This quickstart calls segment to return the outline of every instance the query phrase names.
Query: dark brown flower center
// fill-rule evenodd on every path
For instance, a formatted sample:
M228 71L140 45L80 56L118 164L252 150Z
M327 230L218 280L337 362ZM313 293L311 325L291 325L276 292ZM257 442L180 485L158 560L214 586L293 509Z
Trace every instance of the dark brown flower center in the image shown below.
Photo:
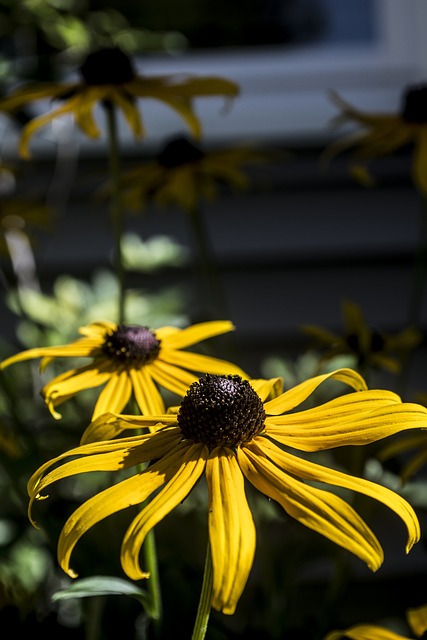
M104 48L89 54L83 63L80 68L80 72L86 84L92 86L109 85L107 84L119 85L131 81L135 76L131 61L123 51L118 48Z
M136 365L140 366L145 365L155 360L159 354L160 350L160 342L154 333L149 328L136 325L118 325L117 329L109 334L106 338L101 348L104 354L112 360L123 364Z
M198 162L204 157L203 151L191 141L184 137L177 137L168 142L158 156L158 161L160 165L166 168L175 168L187 164Z
M266 416L261 399L251 386L249 382L236 375L219 376L215 375L207 375L191 385L181 403L177 418L179 425L184 436L196 442L204 443L210 448L221 446L236 447L249 441L263 430Z
M403 99L402 119L407 123L422 124L427 124L427 85L418 85L420 86L411 87L407 89Z

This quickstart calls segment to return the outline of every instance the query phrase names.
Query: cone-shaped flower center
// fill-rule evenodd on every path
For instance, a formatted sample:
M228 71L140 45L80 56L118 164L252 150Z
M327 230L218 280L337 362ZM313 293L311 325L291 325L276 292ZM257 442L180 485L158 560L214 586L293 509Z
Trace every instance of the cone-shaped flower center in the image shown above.
M402 113L402 119L408 123L421 124L427 124L427 85L421 85L416 87L412 87L407 90L404 96L404 101Z
M160 165L166 168L175 168L187 164L198 162L204 157L203 151L191 141L184 137L178 137L168 142L158 156L158 161Z
M136 325L118 325L117 329L106 337L104 344L102 346L102 352L112 360L135 365L145 365L155 360L160 352L160 342L154 333L149 328Z
M131 81L135 76L131 61L127 55L118 48L104 48L89 54L80 68L80 72L86 84L91 86L108 85L119 85Z
M237 375L220 376L216 375L207 375L191 385L181 403L177 419L182 432L185 437L204 444L211 448L222 445L230 447L236 447L250 440L263 430L266 415L260 398L248 382Z

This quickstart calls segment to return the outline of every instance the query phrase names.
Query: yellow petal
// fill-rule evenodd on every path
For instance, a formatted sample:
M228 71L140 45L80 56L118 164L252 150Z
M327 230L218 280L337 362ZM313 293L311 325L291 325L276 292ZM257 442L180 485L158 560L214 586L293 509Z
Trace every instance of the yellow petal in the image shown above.
M212 337L233 331L235 330L235 326L229 321L209 321L200 323L162 335L156 330L156 336L162 340L162 347L173 349L182 349Z
M420 405L409 403L397 403L391 404L378 402L378 407L367 413L354 411L340 416L339 403L335 403L330 416L326 415L330 406L329 402L313 411L300 412L296 420L286 420L287 416L275 417L266 419L267 432L278 441L304 451L315 451L349 445L364 445L408 429L427 429L427 410ZM303 427L304 416L308 420Z
M163 362L159 359L158 359L146 367L149 367L149 373L158 385L178 395L183 396L185 395L190 385L199 379L197 376L185 370Z
M29 140L36 132L57 117L73 112L79 98L75 96L65 102L62 106L47 113L32 119L29 123L25 125L22 131L19 143L19 151L22 158L26 159L30 159L30 153L28 147Z
M46 357L50 359L58 357L82 357L89 356L95 347L99 347L99 342L80 340L68 345L34 348L20 352L4 360L0 364L0 369L3 369L12 364L30 359Z
M371 570L376 571L381 565L383 561L383 551L376 537L364 521L350 505L333 493L307 485L283 472L266 458L260 455L257 449L249 444L238 449L238 458L241 469L250 482L261 492L278 502L289 515L309 528L319 533L363 560Z
M137 580L144 576L139 563L139 555L142 544L148 532L183 500L189 493L203 472L205 467L208 451L207 447L202 444L193 444L183 443L180 447L178 456L167 468L166 485L135 518L128 529L123 540L121 554L121 560L124 571L132 580ZM165 458L161 461L163 465Z
M417 637L421 637L427 630L427 605L423 605L416 608L412 608L407 611L407 616L408 622L412 630Z
M76 544L84 533L97 523L109 516L130 506L141 504L155 491L172 478L181 465L182 458L188 445L179 444L169 452L165 454L159 462L153 464L149 468L110 487L94 496L81 505L68 519L61 532L58 542L58 561L65 572L72 577L78 576L69 566L71 554ZM148 573L140 572L138 578L148 577Z
M270 458L277 465L291 475L310 481L326 483L363 494L382 503L393 511L401 518L407 529L408 533L406 552L408 553L414 544L419 541L421 533L418 519L411 505L397 493L381 485L337 471L321 465L316 464L285 452L280 449L265 438L260 437L254 441L253 450L259 450Z
M100 137L101 132L95 120L93 112L97 103L103 99L106 95L105 88L91 87L92 88L87 88L79 95L79 99L73 111L76 124L77 124L84 134L93 139Z
M163 361L174 365L178 367L200 372L205 373L224 375L238 375L245 379L249 377L241 368L227 361L215 357L184 351L175 350L168 348L164 348L159 358Z
M131 369L129 373L131 380L136 401L140 410L143 415L158 415L163 414L166 412L163 400L150 374L150 369L146 367L143 367L139 369Z
M284 392L282 395L264 404L267 415L277 415L293 409L305 400L326 380L335 380L340 381L358 391L366 389L367 386L362 376L352 369L342 368L329 373L323 374L309 379Z
M323 640L411 640L413 639L401 635L382 627L375 625L357 625L341 631L334 631L328 634Z
M110 89L112 102L118 106L123 112L126 121L135 137L143 137L144 131L139 110L133 97L126 94L126 90L113 87L114 88Z
M122 371L120 372L110 374L110 378L104 388L101 392L96 403L92 417L93 420L106 412L119 413L124 409L131 396L132 388L130 377L127 371Z
M212 450L207 463L206 474L209 492L209 532L213 569L213 584L212 607L226 614L233 614L239 599L245 587L253 562L256 544L256 535L252 515L246 499L244 487L244 478L239 466L234 452L224 447Z

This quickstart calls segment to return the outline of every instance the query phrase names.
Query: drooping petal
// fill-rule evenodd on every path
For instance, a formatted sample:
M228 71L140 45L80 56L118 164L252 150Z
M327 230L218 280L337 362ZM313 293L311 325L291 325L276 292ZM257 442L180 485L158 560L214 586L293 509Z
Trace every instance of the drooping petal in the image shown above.
M61 84L54 82L49 83L32 83L19 87L9 96L0 100L0 111L13 111L27 104L30 104L38 100L49 98L55 99L67 94L71 94L77 89L79 85L75 83Z
M244 378L249 377L240 367L229 362L215 357L189 352L176 350L168 348L162 350L161 355L159 359L178 367L204 373L223 375L238 375Z
M329 539L336 544L346 549L364 561L372 571L377 571L383 561L383 553L382 548L374 534L364 521L352 507L342 499L333 493L307 485L282 471L266 458L260 455L258 450L253 451L250 443L238 449L238 458L241 469L250 482L260 491L280 504L287 513L301 523Z
M95 120L94 111L96 104L104 98L106 93L105 88L97 87L84 88L86 89L80 94L79 99L73 112L76 124L80 128L82 132L90 138L95 139L100 137L101 133L100 129Z
M106 413L93 420L84 432L80 442L81 445L104 440L109 440L122 435L123 431L132 430L137 430L141 432L148 427L151 433L163 427L176 424L176 416L171 414L165 414L157 416L150 416L146 418L140 416Z
M266 417L266 430L276 441L303 451L317 451L350 445L361 445L368 444L408 429L427 429L427 409L420 405L407 402L403 403L398 401L398 397L390 392L373 390L364 392L352 393L333 400L312 409L282 416Z
M140 504L165 483L169 482L182 468L182 461L188 449L188 444L180 443L162 457L160 461L154 463L147 469L112 486L94 496L81 505L68 519L61 532L58 542L58 561L63 570L72 577L78 576L69 566L71 554L76 544L85 532L100 521L113 514L130 506ZM150 577L146 572L140 572L138 578Z
M51 360L58 357L83 357L90 356L92 351L96 348L100 346L98 341L82 339L67 345L31 348L18 353L4 360L0 364L0 369L3 369L12 364L30 359L41 358L47 357Z
M236 330L232 322L224 320L225 321L209 321L192 325L183 329L160 333L158 329L155 333L157 337L162 340L162 347L170 349L182 349L207 339L213 337ZM166 327L162 329L168 329Z
M352 369L342 368L332 372L316 376L305 381L286 391L278 397L264 404L267 415L277 415L293 409L305 400L326 380L336 380L348 385L357 391L366 390L367 386L362 376Z
M237 461L235 453L224 447L218 447L211 452L206 467L206 475L209 492L209 534L213 567L213 584L212 607L226 614L233 614L239 599L245 587L254 559L256 540L255 528L251 512L246 499L244 487L244 478Z
M131 396L132 390L132 385L130 377L127 371L121 371L110 374L110 378L98 397L92 416L93 420L106 412L119 413L124 409Z
M258 437L251 446L251 450L258 450L268 457L279 467L292 475L309 481L320 482L340 487L363 494L382 503L396 513L406 526L408 533L406 552L408 553L414 544L420 540L421 533L418 519L412 506L396 492L381 485L362 478L358 478L295 456L283 451L265 438Z
M44 499L49 496L42 496L41 492L48 486L61 479L84 472L95 471L116 471L159 458L177 445L181 439L181 435L178 429L167 430L154 434L145 434L122 439L90 443L70 450L58 456L43 464L30 478L27 485L27 490L30 498L29 513L34 500ZM68 462L63 462L67 457L80 456ZM61 466L55 466L62 462Z
M164 403L159 391L153 381L149 368L145 367L141 367L140 369L131 369L129 372L130 378L132 382L133 390L139 409L143 415L158 415L166 413Z
M38 130L46 125L56 118L73 112L78 103L79 97L77 96L73 96L59 107L47 113L33 119L26 124L22 130L19 143L19 152L22 158L26 159L30 159L30 153L28 147L29 140Z
M72 370L58 376L44 386L41 393L49 409L54 417L61 416L55 412L55 406L66 398L70 398L79 392L100 386L108 381L111 375L110 371L100 368L102 367L94 368L92 364L78 369ZM107 362L104 366L107 367Z
M167 484L136 517L128 528L123 540L121 552L121 563L126 574L133 580L137 580L143 577L145 572L140 569L139 555L142 544L148 532L183 500L190 492L203 472L205 467L209 449L204 444L194 444L182 443L180 451L180 456L177 463L170 464L167 470Z
M128 125L135 137L139 138L144 136L144 130L139 109L133 96L127 94L125 90L114 87L110 89L111 98L112 102L118 106L122 111Z

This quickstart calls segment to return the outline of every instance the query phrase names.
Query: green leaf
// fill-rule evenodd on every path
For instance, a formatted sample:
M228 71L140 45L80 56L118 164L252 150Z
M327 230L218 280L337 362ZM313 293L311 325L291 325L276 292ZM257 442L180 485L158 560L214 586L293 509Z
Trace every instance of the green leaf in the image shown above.
M151 613L150 599L146 591L142 590L133 583L129 581L118 578L105 576L95 576L74 581L65 589L55 592L52 596L52 601L64 600L68 599L77 598L91 597L103 595L125 595L133 597L140 601L149 616Z

